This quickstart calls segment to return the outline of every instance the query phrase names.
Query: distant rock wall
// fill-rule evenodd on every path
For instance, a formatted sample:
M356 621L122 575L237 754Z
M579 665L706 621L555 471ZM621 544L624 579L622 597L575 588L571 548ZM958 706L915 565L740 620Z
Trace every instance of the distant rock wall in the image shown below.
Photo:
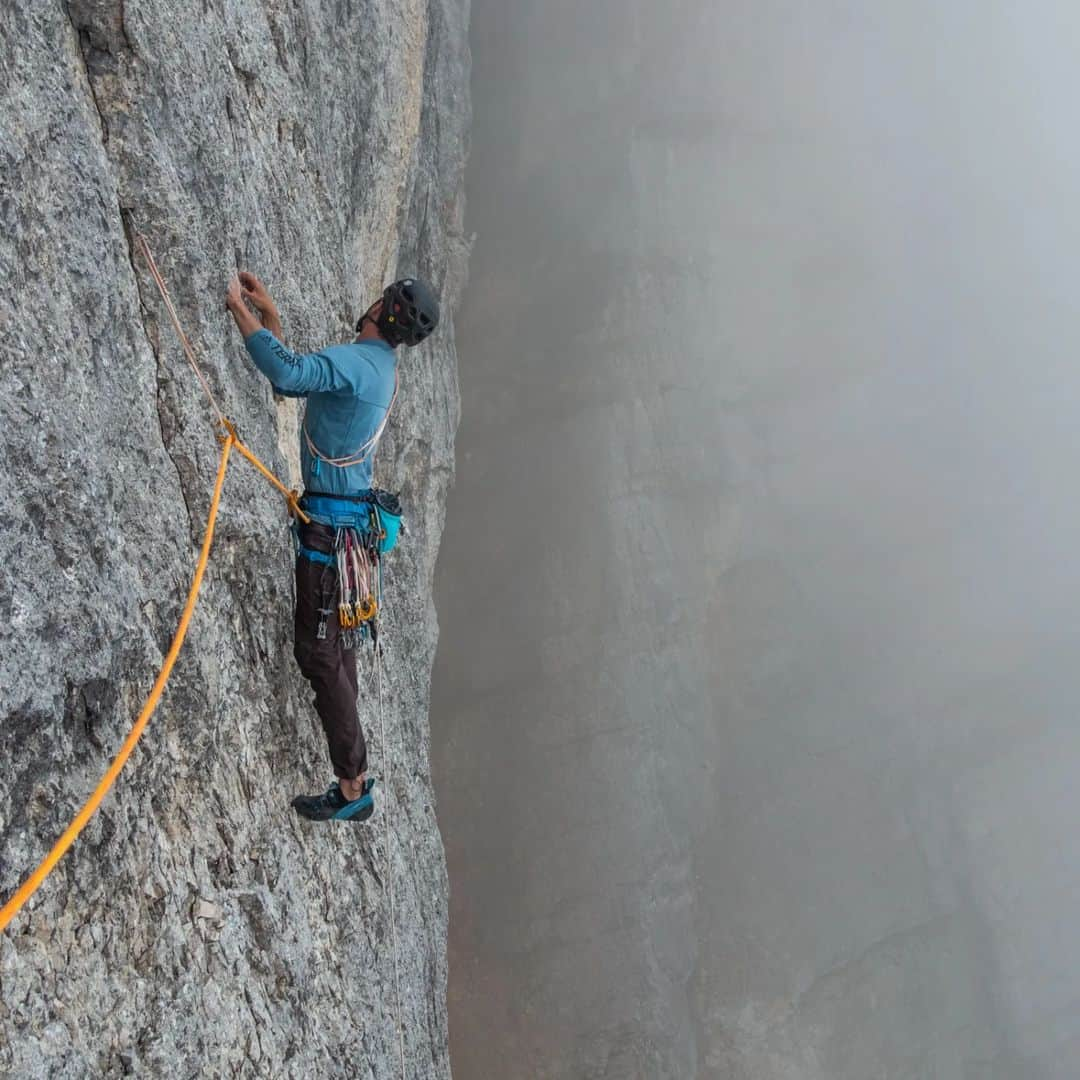
M323 736L291 656L292 553L281 498L241 459L231 463L211 562L191 631L164 699L131 763L79 842L0 940L0 1075L22 1076L399 1076L399 1019L409 1077L449 1076L445 1003L447 883L429 781L427 699L437 628L429 594L458 413L452 314L463 282L462 177L468 119L467 0L252 0L13 2L0 21L0 244L0 650L0 895L6 898L51 845L104 772L150 687L175 628L204 528L218 452L210 411L122 221L129 209L150 241L217 396L253 450L285 476L295 453L296 414L251 366L222 303L226 281L238 267L258 271L280 304L288 343L303 349L346 338L358 313L396 270L426 273L441 285L446 319L435 341L403 355L403 394L380 453L379 482L404 493L409 535L388 560L384 743L369 655L362 666L362 715L383 800L367 828L318 828L296 821L289 798L325 784L330 774ZM398 1011L386 873L395 880L401 999Z

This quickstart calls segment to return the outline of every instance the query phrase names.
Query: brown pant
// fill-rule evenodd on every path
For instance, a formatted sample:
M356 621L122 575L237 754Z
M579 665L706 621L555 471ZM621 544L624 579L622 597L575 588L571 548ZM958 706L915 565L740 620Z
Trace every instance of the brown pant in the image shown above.
M300 554L296 562L296 604L294 634L294 655L302 673L315 691L314 703L327 738L331 759L337 778L354 779L367 770L367 751L357 712L358 685L355 650L342 649L339 638L338 605L338 576L335 566L317 563ZM300 528L300 541L304 547L329 554L333 551L334 529L314 523Z

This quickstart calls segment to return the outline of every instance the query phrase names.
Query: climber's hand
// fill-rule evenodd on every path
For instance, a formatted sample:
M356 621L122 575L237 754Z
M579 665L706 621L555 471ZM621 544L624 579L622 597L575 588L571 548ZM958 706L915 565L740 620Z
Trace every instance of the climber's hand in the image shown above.
M234 276L229 283L226 295L226 307L232 315L236 323L238 329L245 338L262 328L259 321L252 313L244 302L242 287L238 278Z
M238 276L243 295L259 313L264 315L277 309L266 288L257 276L249 272L241 271Z
M243 295L259 313L263 326L281 340L283 336L281 321L275 304L266 288L257 276L249 272L242 271L238 275Z

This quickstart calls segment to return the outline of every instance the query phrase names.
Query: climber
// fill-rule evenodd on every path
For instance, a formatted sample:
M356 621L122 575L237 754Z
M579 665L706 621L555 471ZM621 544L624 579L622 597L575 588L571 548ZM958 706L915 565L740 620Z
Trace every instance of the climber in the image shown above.
M367 778L367 751L357 712L358 685L354 636L340 626L336 618L344 592L340 590L343 564L338 557L343 535L356 536L343 526L357 522L359 508L367 514L372 497L372 458L397 394L396 346L418 344L434 330L439 318L439 305L433 291L416 277L393 282L358 321L353 342L328 346L315 354L296 354L283 345L278 309L264 285L254 274L242 272L228 283L226 302L253 362L281 395L308 398L300 450L305 493L299 503L312 522L298 528L294 657L315 693L314 704L323 726L337 780L323 795L295 797L293 808L308 820L366 820L373 812L373 779Z

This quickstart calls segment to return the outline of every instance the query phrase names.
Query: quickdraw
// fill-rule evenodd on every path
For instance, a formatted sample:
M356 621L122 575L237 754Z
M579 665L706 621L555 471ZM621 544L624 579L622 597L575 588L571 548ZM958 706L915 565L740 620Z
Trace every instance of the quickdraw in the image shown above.
M343 649L359 648L369 637L374 644L377 640L378 628L377 618L380 604L379 587L381 579L378 544L380 539L376 515L373 510L372 528L365 530L349 526L336 528L334 549L339 591L338 616Z

